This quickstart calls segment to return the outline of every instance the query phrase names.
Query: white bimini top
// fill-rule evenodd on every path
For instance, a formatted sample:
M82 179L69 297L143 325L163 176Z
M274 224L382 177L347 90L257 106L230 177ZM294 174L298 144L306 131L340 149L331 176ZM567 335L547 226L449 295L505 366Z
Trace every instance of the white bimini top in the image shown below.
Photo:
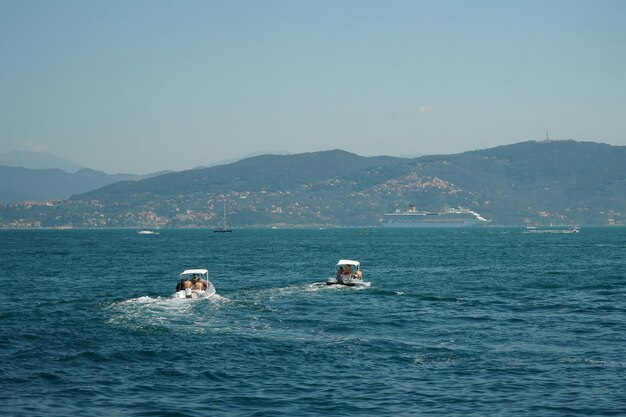
M195 274L208 274L208 270L206 269L190 269L182 272L180 275Z
M341 259L343 260L339 260L336 266L350 265L353 266L358 267L360 264L360 262L352 260L345 260Z

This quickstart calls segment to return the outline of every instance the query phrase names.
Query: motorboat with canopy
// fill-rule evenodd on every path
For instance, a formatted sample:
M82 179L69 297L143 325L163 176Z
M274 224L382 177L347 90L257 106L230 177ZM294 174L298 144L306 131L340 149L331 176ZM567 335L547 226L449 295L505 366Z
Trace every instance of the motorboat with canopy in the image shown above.
M208 298L216 294L215 286L209 281L209 274L207 269L189 269L180 273L176 287L176 291L172 296L173 298L188 299L199 299Z
M326 282L327 285L341 285L355 287L368 287L372 284L363 280L362 273L360 266L360 262L354 260L340 259L336 265L337 270L335 277L329 278Z

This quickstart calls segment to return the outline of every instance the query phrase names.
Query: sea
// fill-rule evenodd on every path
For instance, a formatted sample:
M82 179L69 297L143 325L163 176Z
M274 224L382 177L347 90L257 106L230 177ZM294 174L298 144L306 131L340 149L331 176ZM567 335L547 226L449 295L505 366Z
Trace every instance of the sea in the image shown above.
M216 234L209 230L161 230L155 235L138 235L135 230L0 230L0 416L543 416L626 416L626 228L583 228L577 234L525 233L521 228L486 228L476 229L236 229L231 233ZM218 295L208 300L172 299L179 272L191 268L207 268ZM339 259L360 260L367 288L326 286Z

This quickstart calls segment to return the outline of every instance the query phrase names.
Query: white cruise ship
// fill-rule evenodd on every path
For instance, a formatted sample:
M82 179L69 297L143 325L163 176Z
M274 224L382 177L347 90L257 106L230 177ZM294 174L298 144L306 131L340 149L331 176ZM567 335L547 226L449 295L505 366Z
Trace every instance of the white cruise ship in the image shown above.
M401 227L414 228L437 227L468 227L483 226L489 224L490 220L485 219L478 212L463 208L452 208L439 212L420 211L412 204L407 211L396 210L396 212L384 214L380 222L383 227Z

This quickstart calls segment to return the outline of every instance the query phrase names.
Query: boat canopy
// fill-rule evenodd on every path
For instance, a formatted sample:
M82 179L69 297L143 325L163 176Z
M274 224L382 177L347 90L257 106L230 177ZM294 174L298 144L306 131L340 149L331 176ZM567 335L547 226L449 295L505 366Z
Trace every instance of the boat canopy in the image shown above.
M348 265L359 267L360 263L360 262L352 260L345 260L341 259L343 260L339 260L336 266L339 267L339 266Z
M190 269L182 272L180 275L197 274L208 274L208 270L204 269Z

